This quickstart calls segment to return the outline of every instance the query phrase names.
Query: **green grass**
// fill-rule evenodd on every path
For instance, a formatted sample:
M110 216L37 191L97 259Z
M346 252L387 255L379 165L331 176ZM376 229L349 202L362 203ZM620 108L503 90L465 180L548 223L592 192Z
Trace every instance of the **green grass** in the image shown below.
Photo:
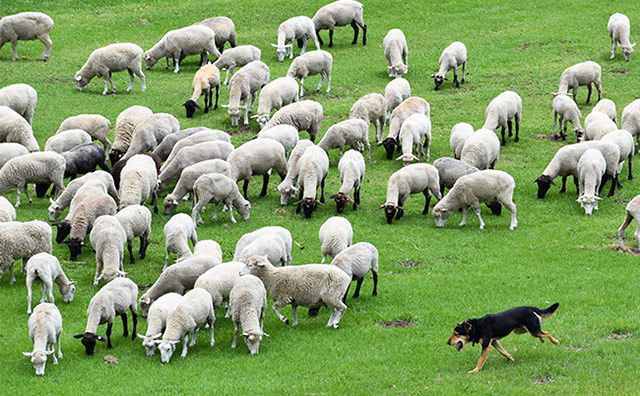
M147 358L140 343L120 338L121 322L115 324L112 354L119 359L119 365L104 365L105 345L98 345L96 356L86 357L81 343L70 336L84 330L88 302L98 289L91 284L95 266L95 255L86 248L76 263L63 263L68 276L78 281L75 301L68 305L54 292L64 319L62 347L65 356L57 367L49 363L44 378L36 378L30 361L20 353L32 349L27 334L26 295L22 273L13 286L6 275L0 282L0 359L4 366L1 393L98 394L438 394L634 394L640 385L638 352L640 328L635 281L640 275L637 258L608 248L622 220L626 203L638 193L638 182L621 179L625 189L603 200L594 216L587 217L576 202L572 184L563 195L554 186L544 200L537 200L535 180L561 144L545 138L552 133L551 102L562 70L573 64L592 59L602 65L604 96L615 101L619 111L637 97L638 55L626 64L618 50L614 61L609 61L608 15L620 11L631 18L635 40L640 13L629 1L612 1L594 6L581 2L541 0L530 4L506 1L390 2L366 1L367 46L351 46L352 28L336 28L332 92L311 93L319 77L307 79L308 98L321 102L326 114L320 133L346 117L352 104L365 93L383 92L388 80L381 42L389 28L403 28L410 48L408 79L414 93L430 102L433 127L432 158L451 155L448 143L451 126L462 121L481 127L487 103L505 89L516 90L524 100L520 142L503 147L497 167L515 176L519 227L509 232L509 214L496 217L483 208L486 230L479 231L477 218L470 216L467 227L456 227L462 216L454 214L444 229L436 229L431 216L421 216L422 195L411 196L405 206L406 216L389 227L376 207L384 202L387 177L401 167L400 161L387 161L381 148L374 147L362 192L362 207L344 212L353 225L356 241L371 241L380 251L379 296L371 297L371 278L366 280L359 300L347 299L348 309L338 331L324 329L329 313L325 308L316 319L301 314L299 327L289 329L268 309L264 328L271 336L262 342L260 356L250 356L244 346L231 350L233 324L217 311L215 348L208 348L204 333L185 359L176 356L165 366L158 357ZM144 1L13 1L1 3L3 15L29 10L45 10L54 20L52 58L42 63L40 42L19 42L19 60L12 63L9 43L0 52L0 86L24 81L37 89L39 96L33 127L41 148L63 119L79 113L101 113L113 121L127 107L138 104L177 116L183 128L203 125L232 132L236 146L256 135L257 124L234 131L224 109L186 119L181 104L189 97L198 57L186 58L178 75L158 64L146 73L148 90L143 95L137 78L131 93L126 93L127 73L113 75L118 94L102 96L103 81L98 77L79 93L71 80L93 49L116 42L134 42L148 50L165 32L214 15L227 15L235 21L239 43L259 46L274 78L284 75L290 62L279 63L272 43L279 23L293 15L311 15L325 2L251 1ZM243 234L265 225L285 225L305 250L293 247L294 265L321 261L317 230L336 209L330 201L308 220L279 205L275 177L266 198L256 200L261 182L257 177L250 185L251 220L230 224L226 212L215 225L208 209L198 238L219 241L226 261L231 259L236 240ZM546 306L560 301L560 311L543 325L561 344L540 343L532 337L511 335L501 343L516 359L515 365L492 351L482 372L470 376L481 350L470 346L459 353L444 344L458 321L522 305ZM469 51L467 83L456 90L448 83L436 93L431 78L443 47L456 40L464 41ZM156 215L148 258L124 269L143 288L155 282L164 261L163 215ZM48 199L39 199L18 209L18 220L47 219ZM327 195L338 190L337 152L332 152ZM408 328L384 328L380 322L405 319L416 323ZM578 105L585 116L596 102L585 106L586 88L579 89ZM68 259L66 245L55 245L53 254ZM228 93L221 89L221 103L227 103ZM188 212L189 203L183 203L178 210ZM144 332L146 320L141 320L139 332Z

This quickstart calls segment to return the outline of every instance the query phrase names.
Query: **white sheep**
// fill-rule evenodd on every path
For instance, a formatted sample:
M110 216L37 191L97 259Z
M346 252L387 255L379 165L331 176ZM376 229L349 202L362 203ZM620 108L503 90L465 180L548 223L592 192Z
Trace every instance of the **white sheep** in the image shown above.
M333 216L326 220L319 229L319 234L318 234L321 245L322 259L321 264L324 264L327 256L331 256L333 258L345 249L352 245L353 235L353 230L350 221L340 216Z
M285 151L285 158L288 157L290 151L298 144L299 140L299 134L297 129L291 125L283 124L259 132L256 138L259 139L270 139L274 140L278 142L284 147Z
M282 206L287 206L288 200L297 190L296 184L297 184L298 173L297 164L306 149L314 145L310 140L305 139L299 141L291 152L287 164L287 173L285 178L275 189L280 193L281 197L280 202Z
M95 179L101 181L106 188L105 190L117 203L119 200L113 179L113 177L107 172L101 170L85 174L81 177L75 179L70 182L62 193L58 197L54 202L51 198L50 200L51 204L48 209L49 215L49 220L53 222L57 219L70 204L72 200L81 187L90 180Z
M73 148L81 144L92 143L92 138L88 133L80 129L70 129L54 135L47 139L45 144L44 151L52 151L60 154Z
M396 160L402 160L404 167L414 161L420 161L413 153L413 148L416 147L421 159L424 155L424 147L427 147L426 158L426 162L430 161L431 124L430 118L422 114L413 114L402 124L398 139L404 153Z
M598 102L601 98L601 93L602 89L601 84L601 66L595 62L591 61L587 61L571 66L564 70L561 76L558 93L563 94L567 94L569 90L573 91L572 95L575 102L576 100L578 86L588 86L588 94L586 103L589 103L592 90L592 82L598 92Z
M154 150L162 141L168 135L179 132L180 128L179 121L173 115L166 113L155 113L140 124L134 129L130 144L126 152L123 157L130 157L134 155Z
M463 219L459 226L466 226L466 219L468 211L470 207L475 211L480 223L480 229L484 229L484 223L481 217L480 210L480 203L491 203L496 201L505 206L511 212L511 217L510 230L517 228L516 207L513 201L513 192L515 188L515 181L508 173L496 170L483 170L460 177L448 194L441 199L435 206L432 213L437 227L443 228L449 216L459 208L463 208Z
M328 84L326 92L328 93L331 87L333 58L329 52L321 50L307 52L293 60L287 72L287 77L291 77L296 79L300 79L300 92L299 96L301 99L304 95L304 80L309 76L320 74L321 76L321 80L316 90L319 91L326 77L328 82Z
M460 160L481 170L486 169L493 169L499 158L500 146L500 140L492 130L483 128L475 132L467 138L461 152Z
M515 137L514 142L519 142L519 127L522 115L522 99L518 94L512 91L505 91L493 99L486 108L485 115L485 123L482 128L492 130L492 131L501 126L502 146L506 145L505 134L505 129L508 127L509 138L512 136L512 119L515 119Z
M229 82L229 78L233 76L233 72L236 67L242 67L254 61L259 61L261 57L261 50L252 45L242 45L229 49L221 54L219 58L215 61L214 65L220 70L227 69L226 77L223 83L224 86Z
M618 230L618 239L620 244L624 244L624 232L634 218L638 224L638 226L634 234L636 240L638 244L638 248L640 249L640 195L639 195L630 200L626 207L625 214L625 218L622 224Z
M428 211L432 193L439 201L441 198L438 171L434 166L429 164L420 163L406 166L392 174L388 180L387 187L386 202L377 209L384 209L387 223L391 224L393 219L399 220L404 214L403 204L410 194L424 193L425 199L425 205L421 215L425 215Z
M222 263L223 258L223 254L220 245L216 241L210 240L200 240L194 247L193 255L196 256L200 255L207 256L214 259L217 263Z
M581 156L577 166L579 179L579 196L577 201L585 211L585 215L591 215L594 209L598 210L598 200L602 199L597 196L602 179L606 171L606 162L600 151L596 149L588 149Z
M93 355L95 347L97 341L105 341L104 337L96 334L99 325L107 323L106 342L107 340L107 349L112 349L111 338L111 331L115 316L121 316L123 324L123 336L127 338L128 334L127 318L126 311L130 309L133 323L132 340L135 340L137 323L137 303L138 287L133 281L127 278L119 277L109 282L105 285L94 295L89 304L87 311L87 324L84 333L76 334L73 337L82 341L87 355Z
M348 307L342 301L348 289L351 279L348 275L335 266L316 264L299 265L276 268L265 257L253 256L248 261L240 273L244 275L249 274L254 275L261 279L264 284L268 294L274 302L272 307L279 319L289 325L289 319L284 317L277 309L292 304L293 326L297 325L297 306L303 306L314 308L324 305L332 307L333 311L326 326L338 329L340 320Z
M370 243L364 242L359 242L345 249L335 256L331 264L336 266L345 272L353 280L357 281L356 289L352 297L355 298L359 297L360 288L366 274L371 270L373 278L373 288L372 295L377 297L378 269L378 263L379 257L377 248Z
M585 129L584 140L600 140L602 137L611 132L617 130L616 123L611 120L607 114L602 112L596 111L592 111L585 119L584 123Z
M0 143L0 168L2 168L6 162L13 158L28 154L29 150L21 144L17 143Z
M272 110L277 110L289 104L299 100L297 81L291 77L280 77L270 82L262 88L258 98L259 102L258 107L257 114L251 117L256 119L262 129L270 119Z
M325 150L317 146L313 146L306 149L297 164L297 170L298 176L297 183L299 187L299 200L293 204L297 206L296 213L299 213L302 206L305 218L311 218L311 216L319 204L324 204L324 188L325 180L329 170L329 158ZM317 199L317 187L321 186L321 191L320 200Z
M364 96L354 103L349 112L349 118L359 118L363 120L368 124L370 123L374 124L375 130L374 138L377 143L381 140L387 116L387 103L383 95L376 93L372 93Z
M279 175L282 181L284 180L286 167L285 150L281 143L272 139L255 139L247 142L230 153L226 160L229 162L231 173L231 179L238 181L243 180L243 198L248 199L247 191L249 182L253 175L263 175L263 185L259 198L266 196L271 169L275 170Z
M624 108L622 113L621 120L621 129L627 130L629 132L635 137L640 151L640 99L636 99Z
M329 29L329 36L330 40L329 47L333 47L333 37L334 27L341 26L351 25L354 31L354 38L351 44L356 44L358 36L358 25L363 31L363 45L366 45L366 37L367 27L363 19L363 5L357 1L351 0L339 0L321 7L312 18L315 26L316 35L321 46L324 43L319 34L320 30Z
M157 206L157 176L154 159L146 155L136 154L130 158L125 166L122 170L120 188L121 193L119 209L132 205L143 205L151 196L154 207L154 213L158 213Z
M625 159L628 159L628 180L633 180L632 169L632 162L634 155L635 149L633 136L627 131L622 129L611 132L602 137L600 140L604 142L608 142L616 144L619 147L620 151L619 163L617 169L617 173L621 174Z
M393 110L400 104L411 96L411 90L409 82L405 79L400 77L392 80L386 85L384 95L387 106L387 111L386 118L389 119ZM378 141L382 140L380 138Z
M213 308L218 308L229 301L229 294L232 289L235 282L240 276L240 272L245 263L232 261L220 264L210 269L199 277L194 284L194 288L201 288L205 290L209 293L209 299L213 304ZM229 309L224 317L229 317L230 311Z
M117 219L113 216L103 216L96 219L90 234L90 241L93 248L96 252L96 272L94 277L93 284L97 285L100 279L104 279L107 283L116 278L126 276L123 266L124 252L124 246L127 241L127 236L125 230Z
M165 237L166 245L165 243L166 257L163 268L163 272L167 267L170 256L170 253L177 253L178 259L193 256L188 244L189 239L194 247L198 241L195 226L189 215L182 213L174 215L169 221L167 221L163 229Z
M5 106L0 106L0 142L13 142L21 144L27 148L31 152L39 151L39 146L34 136L31 125L19 114L9 107Z
M626 15L619 13L615 13L610 16L607 27L611 41L611 54L610 59L614 59L616 46L618 43L620 46L626 62L630 61L633 49L636 43L631 44L629 40L630 32L630 23L629 19Z
M27 313L31 315L32 286L35 281L41 282L43 294L40 303L47 302L54 303L53 290L53 283L56 283L63 297L64 302L69 303L73 301L75 290L75 281L70 281L65 274L58 259L54 256L46 252L42 252L33 256L28 260L25 268L27 293L27 302L28 306Z
M56 134L69 129L81 129L88 133L93 139L101 142L106 153L110 152L111 142L109 141L107 136L111 128L111 124L109 120L100 114L81 114L79 115L66 118L60 125Z
M430 77L434 78L435 86L435 90L439 90L444 81L449 81L445 74L452 68L454 71L454 82L458 88L459 86L457 67L462 65L462 77L460 82L465 83L465 79L467 59L467 50L465 45L460 42L454 42L444 49L439 59L440 66L439 71Z
M360 190L365 172L365 162L361 153L354 150L348 150L340 160L338 166L341 182L341 187L337 193L328 198L336 200L337 209L337 213L343 213L348 201L353 203L353 210L357 210L357 205L360 204ZM353 201L349 196L353 189L354 192Z
M248 113L253 112L253 107L257 91L269 83L270 70L266 64L258 60L249 63L241 68L231 79L229 83L229 104L221 106L227 109L231 120L232 126L237 127L240 118L244 112L244 124L248 125L249 122ZM239 104L242 100L243 104Z
M37 102L37 91L32 87L30 85L21 83L22 84L14 84L3 87L0 91L0 106L6 106L11 108L19 114L31 125L34 112Z
M143 339L142 344L145 348L147 356L153 356L157 347L155 340L159 339L166 328L167 320L169 314L179 303L183 299L183 295L173 292L164 295L159 298L150 306L147 318L148 327L145 335L138 334L138 337Z
M142 84L142 92L146 92L146 81L141 65L143 51L141 47L135 44L129 43L116 43L94 50L80 70L75 74L74 79L78 90L82 91L85 86L96 76L102 76L104 80L104 89L102 94L106 95L108 91L108 83L111 83L111 93L115 93L116 91L112 78L112 73L127 70L130 76L130 82L126 92L132 91L135 76L140 77Z
M389 76L396 78L400 77L408 72L408 49L405 34L399 29L391 29L384 38L383 42L384 54L388 65L387 72Z
M341 158L345 145L350 145L352 149L361 149L366 148L367 152L367 159L371 159L370 155L371 147L368 138L368 123L358 118L342 121L331 126L317 145L328 153L332 149L339 148L339 157Z
M245 248L257 240L266 236L277 236L284 242L285 250L289 253L285 261L290 265L292 260L291 255L291 249L293 241L291 234L286 228L278 226L266 226L249 233L244 234L236 243L233 261L242 261L240 258Z
M52 250L51 237L52 233L51 228L48 224L41 221L34 220L29 222L6 222L0 223L0 278L9 268L11 276L11 285L16 281L13 269L13 263L19 259L23 259L23 268L28 259L37 254L42 252L51 254Z
M270 44L277 49L278 61L282 62L288 53L290 59L293 59L293 41L297 40L298 45L301 49L301 56L305 53L308 40L313 40L317 50L320 50L320 44L316 35L315 26L313 20L306 16L296 16L288 19L280 24L277 31L277 44Z
M40 303L35 309L28 322L29 332L29 336L34 346L32 352L22 352L26 356L31 357L31 361L35 368L35 373L39 376L44 375L47 358L51 354L54 364L59 364L55 354L55 344L57 341L58 347L58 359L63 357L60 344L60 337L63 325L62 317L57 307L53 304L45 303Z
M232 48L236 46L236 36L235 25L230 18L222 16L208 18L202 21L194 23L194 25L203 25L208 27L215 32L215 43L220 53L223 53L225 43L228 42Z
M192 90L193 90L191 98L183 103L186 110L186 118L192 118L196 108L201 110L201 108L197 103L201 95L204 93L204 113L207 114L212 104L212 91L215 86L216 93L216 99L213 111L218 108L220 81L220 73L218 68L212 64L206 64L197 71L192 82Z
M53 20L46 14L39 12L25 12L6 16L0 19L0 50L6 42L11 42L13 51L13 56L12 60L17 60L17 44L18 40L40 40L44 45L44 50L42 56L44 62L50 57L50 52L52 44L49 34L54 24Z
M393 157L393 153L398 143L397 140L402 124L408 118L415 113L423 114L430 118L430 106L428 102L422 98L418 97L410 97L404 101L393 110L389 119L390 126L388 136L382 141L377 144L384 146L387 155L387 159L391 160Z
M59 154L52 152L34 152L9 160L0 170L0 195L5 194L9 190L15 189L17 192L16 209L20 206L21 193L24 189L28 202L32 202L28 192L28 183L42 183L49 182L55 184L57 195L64 190L63 177L65 169L65 159Z
M149 108L143 106L135 105L124 110L117 116L113 143L109 152L109 156L112 166L126 153L130 145L133 133L136 127L154 114Z
M263 234L244 246L241 250L234 253L234 261L246 263L249 258L255 255L266 256L271 263L275 266L281 266L290 265L292 260L291 253L291 239L284 239L278 234Z
M219 141L230 143L230 135L224 131L206 128L203 130L199 131L176 142L166 159L160 170L163 171L170 166L173 160L183 148L194 146L197 144L206 142Z
M86 246L83 242L85 238L91 231L95 220L102 215L115 215L116 211L116 205L114 200L110 196L102 194L88 196L79 203L73 213L69 235L69 240L63 242L68 245L70 253L70 260L75 261L80 253L82 246ZM57 238L61 237L59 231Z
M262 129L268 129L277 125L286 124L294 126L299 131L305 130L309 133L310 139L313 143L323 119L323 108L321 104L315 101L309 100L302 100L285 106L278 110Z
M559 116L560 130L560 136L564 141L566 138L567 122L571 122L573 125L577 141L581 141L583 139L584 131L580 123L581 113L575 101L571 100L568 94L554 94L553 107L554 129L554 140L558 140L558 136L556 132L556 127Z
M174 73L178 73L181 60L185 57L191 55L204 55L205 59L201 59L201 67L205 64L208 53L218 57L221 55L216 46L215 34L213 30L203 25L193 25L169 31L150 49L144 53L144 59L147 69L151 69L161 58L166 57L167 61L166 69L169 67L169 57L172 57L175 68Z
M597 111L607 114L614 123L617 123L617 116L616 105L612 100L608 99L601 99L597 103L592 110L592 112Z
M193 188L193 201L192 216L194 228L198 223L205 224L200 215L207 203L214 203L214 213L213 220L217 222L217 215L219 206L223 203L228 210L230 215L231 222L236 223L232 210L234 207L243 218L243 219L248 220L250 216L251 205L249 201L242 197L234 180L227 176L217 173L201 175L195 182Z
M144 206L140 205L130 205L120 210L115 216L124 229L126 234L128 251L130 256L130 263L134 263L135 261L132 249L132 242L136 237L140 237L140 245L139 254L141 259L144 259L146 255L146 251L150 242L152 216L150 210Z
M179 141L191 136L199 132L204 131L213 131L212 129L205 127L195 127L191 128L184 129L176 133L167 136L156 148L153 152L153 154L158 156L161 161L166 161L172 150Z
M454 159L460 159L461 153L467 138L473 134L475 130L472 125L467 123L462 122L454 125L451 131L450 140L450 147L454 154Z
M449 157L441 157L433 162L433 166L438 170L441 194L444 195L445 188L451 189L455 184L456 181L462 176L476 172L480 169L459 160Z
M263 330L264 318L264 314L266 306L266 290L262 281L258 278L252 275L245 275L240 277L236 280L230 293L229 301L229 305L231 309L231 316L235 326L234 333L234 338L231 347L235 349L239 327L242 327L242 336L249 350L252 355L259 353L259 345L263 336L268 336Z
M7 198L0 196L0 222L8 222L15 221L16 217L16 212L14 207Z

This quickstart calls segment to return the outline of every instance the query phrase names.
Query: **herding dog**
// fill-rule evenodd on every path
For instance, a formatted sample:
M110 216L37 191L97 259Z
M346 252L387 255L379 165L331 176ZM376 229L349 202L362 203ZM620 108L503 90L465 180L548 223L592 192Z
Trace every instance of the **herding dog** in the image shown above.
M468 373L473 373L481 370L492 347L496 348L506 358L513 362L513 358L507 351L503 349L498 340L513 332L520 334L527 332L543 341L545 337L555 344L559 342L548 333L542 330L542 320L553 315L557 310L560 303L556 303L546 309L542 310L536 307L524 306L519 306L497 314L489 314L477 319L470 319L457 325L447 344L456 346L456 350L460 351L470 341L474 346L477 342L482 345L482 352L475 368Z

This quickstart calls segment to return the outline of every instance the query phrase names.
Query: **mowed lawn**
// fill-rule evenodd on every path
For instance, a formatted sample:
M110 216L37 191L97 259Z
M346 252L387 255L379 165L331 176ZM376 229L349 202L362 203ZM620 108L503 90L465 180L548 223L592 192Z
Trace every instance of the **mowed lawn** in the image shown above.
M626 181L626 163L621 179L624 189L601 201L599 210L588 218L577 202L573 183L563 195L553 186L543 201L536 198L536 179L560 146L576 141L571 133L565 142L549 140L553 127L551 101L564 68L590 59L602 65L603 95L617 104L619 120L623 108L639 95L640 54L626 64L618 48L615 59L609 60L608 16L619 11L631 18L633 43L640 32L640 12L631 1L610 1L603 4L543 0L527 4L507 1L365 2L364 17L368 27L366 46L350 44L354 34L350 26L335 29L333 53L334 61L331 93L313 93L320 77L307 78L308 98L322 103L325 113L320 135L331 125L345 119L353 102L369 92L383 93L388 80L381 42L389 29L401 28L407 37L410 54L408 79L413 93L431 103L432 135L431 158L450 156L449 135L453 124L467 122L480 129L489 100L506 90L515 90L524 100L519 144L508 138L496 167L515 177L519 228L510 232L508 211L496 218L483 206L484 230L478 230L478 220L471 214L466 227L458 227L462 214L454 214L443 229L436 229L431 215L421 216L423 195L411 196L405 205L405 216L390 227L377 207L385 202L387 178L402 166L400 161L386 161L383 149L374 145L361 194L362 206L344 211L354 228L354 240L374 243L381 254L378 297L371 297L372 281L368 275L358 299L347 298L348 309L337 330L324 328L330 312L324 307L317 318L309 318L301 308L298 327L292 328L279 321L268 304L265 323L266 336L256 357L240 342L237 349L230 349L234 324L217 310L216 345L210 349L206 330L184 360L176 353L169 364L161 364L159 356L147 357L140 341L123 340L120 319L115 320L112 351L98 344L95 356L86 356L80 342L71 335L85 331L87 303L99 288L92 285L96 255L86 247L77 262L70 262L66 245L53 246L68 276L77 282L76 299L65 305L57 289L53 292L64 319L60 365L47 364L45 377L36 377L30 359L21 354L32 349L27 328L25 276L17 272L17 284L10 285L8 273L0 282L0 359L3 369L0 394L328 394L635 394L640 385L638 290L638 257L611 249L626 203L640 192L640 181ZM189 98L198 57L186 57L177 76L161 62L147 72L147 93L141 93L139 79L127 94L128 73L114 74L117 94L102 96L103 80L97 77L80 93L71 80L94 49L116 42L134 42L147 51L166 32L212 16L226 15L235 21L239 44L252 44L262 49L262 60L270 66L272 79L285 75L291 60L279 64L273 44L279 23L300 14L311 16L325 3L317 0L302 2L278 1L123 1L117 2L33 1L13 0L0 3L0 15L40 10L54 18L52 58L42 63L40 42L18 42L19 61L11 62L10 43L0 51L0 86L23 82L32 85L40 95L32 126L41 148L65 118L81 113L101 113L112 121L128 106L141 105L177 116L182 128L204 126L229 131L236 146L254 137L259 128L255 121L234 130L224 108L186 120L182 103ZM210 206L198 231L199 239L214 239L222 245L225 262L232 259L235 242L245 233L267 225L286 226L302 249L293 246L293 265L321 262L318 227L337 211L329 196L339 189L338 154L334 150L326 188L327 202L308 220L296 214L294 206L280 207L276 186L280 179L274 174L267 197L258 200L261 177L250 182L251 220L232 224L226 212L214 223ZM521 305L545 307L559 301L559 312L542 326L561 342L558 346L524 335L506 337L501 344L516 358L513 364L493 350L480 374L469 374L481 352L470 344L459 353L445 344L457 322ZM469 55L467 83L457 89L449 83L435 93L431 77L442 50L453 41L465 42ZM153 232L147 258L130 265L125 253L125 272L144 290L158 278L164 259L163 226L169 216L153 216ZM48 199L37 199L18 209L18 221L47 220ZM578 91L578 103L584 118L595 104L597 96L586 106L586 87ZM111 366L102 360L109 353L120 362ZM219 103L228 103L228 92L223 86ZM144 333L147 321L141 318L137 333ZM189 213L190 203L184 201L178 211ZM632 247L634 223L626 233ZM40 298L40 290L34 290L34 302ZM5 194L14 203L15 192ZM328 31L320 35L328 44Z

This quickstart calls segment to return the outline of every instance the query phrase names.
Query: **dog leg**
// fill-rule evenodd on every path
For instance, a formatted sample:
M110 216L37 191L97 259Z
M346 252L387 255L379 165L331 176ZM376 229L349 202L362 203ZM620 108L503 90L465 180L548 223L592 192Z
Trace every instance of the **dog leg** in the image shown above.
M548 338L551 342L557 345L560 343L555 339L555 338L551 336L549 332L541 331L540 335L538 335L538 338L542 341L540 342L544 342L544 338Z
M512 362L514 362L514 360L512 356L502 347L498 340L493 340L492 342L492 346L496 348L498 351L500 353Z
M475 368L473 370L469 371L469 373L473 373L477 372L481 370L486 360L491 349L491 343L484 348Z

